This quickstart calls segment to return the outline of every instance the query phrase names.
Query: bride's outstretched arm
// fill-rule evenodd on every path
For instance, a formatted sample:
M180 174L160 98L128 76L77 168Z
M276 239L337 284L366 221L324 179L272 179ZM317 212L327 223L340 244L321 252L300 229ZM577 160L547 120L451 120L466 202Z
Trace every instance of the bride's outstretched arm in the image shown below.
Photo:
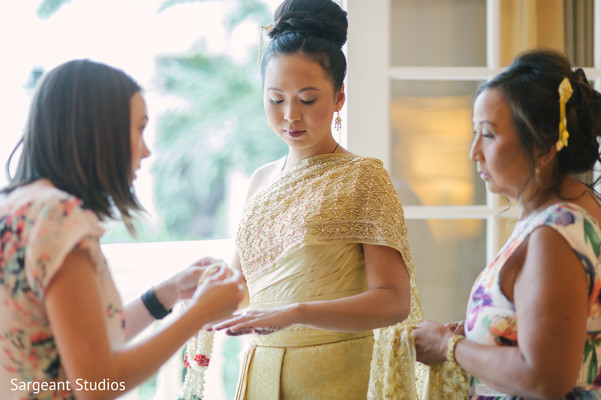
M384 246L363 244L368 291L352 296L333 300L298 303L267 310L252 310L239 314L234 318L214 326L215 329L226 329L229 334L243 334L252 332L267 333L296 324L300 324L320 329L350 332L364 331L394 324L403 320L409 315L411 294L410 289L410 278L401 255L398 251L390 247Z

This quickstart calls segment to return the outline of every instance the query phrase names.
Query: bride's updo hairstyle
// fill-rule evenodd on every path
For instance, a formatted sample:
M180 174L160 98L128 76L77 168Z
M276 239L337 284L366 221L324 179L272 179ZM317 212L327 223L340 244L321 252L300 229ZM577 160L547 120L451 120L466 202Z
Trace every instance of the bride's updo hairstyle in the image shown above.
M271 41L266 50L261 63L261 73L264 81L265 69L272 57L280 55L290 55L299 53L319 63L328 77L332 80L335 94L341 89L346 73L346 60L341 48L346 43L348 25L347 14L338 4L331 0L285 0L276 10L274 14L274 27L269 33Z

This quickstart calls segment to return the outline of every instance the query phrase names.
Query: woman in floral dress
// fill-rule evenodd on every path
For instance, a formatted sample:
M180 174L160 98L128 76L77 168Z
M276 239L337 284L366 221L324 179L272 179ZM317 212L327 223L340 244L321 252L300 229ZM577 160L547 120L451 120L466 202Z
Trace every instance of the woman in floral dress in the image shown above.
M548 50L535 50L519 55L506 70L480 88L475 98L473 120L475 134L470 155L489 191L512 199L520 207L520 217L511 236L495 258L482 272L475 282L469 299L465 322L446 326L430 321L423 322L415 331L418 360L431 365L446 359L453 360L471 375L470 398L474 400L545 399L600 399L601 323L601 264L599 260L601 240L601 207L598 193L577 179L574 174L590 173L599 158L599 137L601 133L601 96L588 82L582 69L573 71L569 61L561 54Z
M16 170L7 187L0 192L0 368L0 400L31 399L115 398L145 381L204 324L230 315L242 298L239 274L229 277L224 269L196 290L196 285L200 275L214 260L206 258L150 290L127 306L122 303L98 243L103 233L101 221L118 216L131 228L131 214L141 209L131 187L141 160L149 155L142 134L148 120L145 103L138 85L125 73L105 65L85 60L76 60L60 65L44 77L33 98L22 144L22 150ZM163 318L178 300L193 297L190 307L158 332L132 344L132 339L156 318Z

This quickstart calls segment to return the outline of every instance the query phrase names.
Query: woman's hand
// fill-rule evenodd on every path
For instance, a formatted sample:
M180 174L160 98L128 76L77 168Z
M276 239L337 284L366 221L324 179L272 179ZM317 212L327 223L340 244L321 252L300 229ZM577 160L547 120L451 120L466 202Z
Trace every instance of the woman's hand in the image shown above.
M427 365L432 365L446 360L447 348L448 340L454 335L453 330L457 327L452 324L445 326L433 321L424 321L415 328L414 332L417 360Z
M172 277L170 280L173 282L175 291L177 295L176 301L186 300L192 297L197 288L198 281L203 272L209 267L215 264L221 264L225 265L225 261L211 257L204 257Z
M285 328L293 324L292 313L293 308L287 306L273 309L257 310L247 310L234 316L234 317L213 326L212 328L216 330L221 330L226 329L226 334L234 336L252 333L261 334L268 334Z
M167 309L171 309L176 304L183 300L190 299L194 293L197 287L199 278L206 269L212 265L221 263L224 264L223 260L218 259L211 257L203 257L185 269L177 273L153 288L155 295L161 304Z
M459 321L445 324L444 326L446 327L452 332L457 335L465 335L465 327L463 319L462 321Z
M223 264L215 272L211 274L202 281L192 296L193 300L192 307L196 309L209 321L218 321L230 317L237 308L239 303L243 297L243 287L240 271L232 271Z

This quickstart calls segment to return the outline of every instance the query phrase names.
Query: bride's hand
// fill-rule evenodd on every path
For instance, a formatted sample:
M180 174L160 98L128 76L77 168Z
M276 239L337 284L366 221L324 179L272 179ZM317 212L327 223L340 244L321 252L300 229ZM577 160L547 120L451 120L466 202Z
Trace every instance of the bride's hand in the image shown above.
M219 330L225 329L227 334L233 336L242 335L251 333L262 334L269 334L285 328L293 324L291 316L292 312L291 307L279 307L281 308L258 310L246 310L233 316L233 317L212 326L212 329Z

